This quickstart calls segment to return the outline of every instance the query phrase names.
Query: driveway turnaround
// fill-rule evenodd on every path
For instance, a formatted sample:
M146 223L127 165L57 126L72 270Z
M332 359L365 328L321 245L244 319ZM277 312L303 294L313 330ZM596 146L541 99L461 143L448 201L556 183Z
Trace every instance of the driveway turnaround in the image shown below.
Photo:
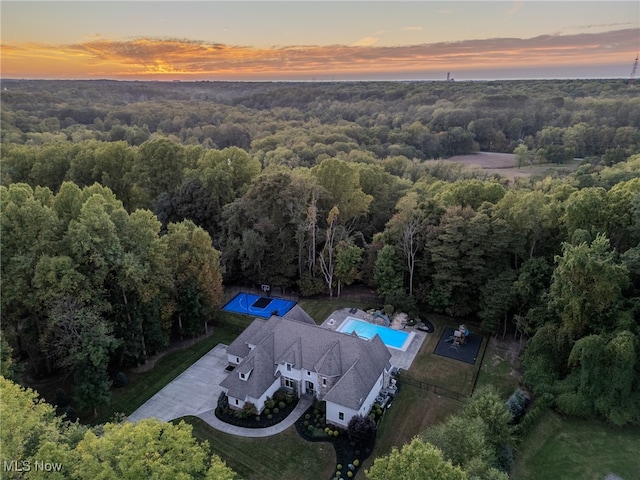
M222 391L219 383L229 374L225 369L228 364L227 357L227 345L219 344L172 381L129 416L128 420L134 422L147 418L154 418L164 421L169 421L186 416L197 416L203 420L215 429L232 435L248 437L265 437L277 434L292 426L295 422L313 402L310 397L303 396L294 410L285 420L273 426L259 429L237 427L221 421L215 416L215 410L219 396Z
M227 360L226 345L219 344L201 358L152 397L127 418L133 422L147 418L156 418L160 420L167 421L189 415L195 415L216 408L218 398L221 392L220 382L229 374L224 370L228 363Z

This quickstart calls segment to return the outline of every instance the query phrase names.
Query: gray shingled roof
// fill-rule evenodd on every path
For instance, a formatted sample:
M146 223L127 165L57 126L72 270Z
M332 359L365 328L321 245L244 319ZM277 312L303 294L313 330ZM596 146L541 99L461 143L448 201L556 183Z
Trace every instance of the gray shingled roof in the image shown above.
M249 340L253 339L257 331L262 328L267 321L266 319L256 318L227 348L227 353L242 358L246 357L250 351L248 343L252 343Z
M345 337L367 343L369 348L363 348L364 352L353 362L329 392L325 394L324 400L358 410L378 379L383 370L390 368L389 360L392 355L377 334L369 341L355 337L344 335Z
M312 325L316 325L316 324L312 317L309 316L300 306L296 304L283 317L286 318L299 321L304 323L308 323Z
M392 355L377 335L370 341L319 327L314 324L273 316L267 321L258 323L254 321L241 336L229 346L228 350L240 351L244 347L235 344L240 341L244 344L256 344L256 348L248 352L238 368L241 369L244 363L253 362L253 370L247 381L242 381L234 371L220 385L227 388L230 396L243 399L248 395L258 398L275 380L276 363L292 363L296 369L311 370L328 377L342 376L330 391L325 395L325 399L353 409L358 409L384 369L390 368L389 360Z

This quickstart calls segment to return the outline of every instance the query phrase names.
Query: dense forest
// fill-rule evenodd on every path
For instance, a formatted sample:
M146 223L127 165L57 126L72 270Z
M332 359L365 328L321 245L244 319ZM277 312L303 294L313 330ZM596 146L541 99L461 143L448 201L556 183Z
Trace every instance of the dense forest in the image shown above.
M559 411L577 415L599 415L617 424L640 423L640 99L637 88L616 80L367 83L219 83L218 82L2 81L2 258L2 348L32 372L46 373L62 367L74 372L78 404L95 408L109 400L109 369L136 365L177 338L199 334L217 319L224 284L270 284L307 295L339 295L344 286L356 283L375 288L385 302L408 312L433 311L480 320L486 332L503 336L508 330L530 340L524 358L526 384L536 395L551 394ZM481 151L515 153L519 164L562 163L582 158L582 165L571 176L520 177L513 181L446 161L448 157Z

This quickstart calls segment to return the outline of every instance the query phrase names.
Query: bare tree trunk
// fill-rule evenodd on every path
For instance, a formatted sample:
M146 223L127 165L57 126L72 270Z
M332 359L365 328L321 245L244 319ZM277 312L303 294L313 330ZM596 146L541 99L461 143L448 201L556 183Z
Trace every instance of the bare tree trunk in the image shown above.
M504 339L506 335L507 325L507 314L505 311L503 326L503 330L502 339Z

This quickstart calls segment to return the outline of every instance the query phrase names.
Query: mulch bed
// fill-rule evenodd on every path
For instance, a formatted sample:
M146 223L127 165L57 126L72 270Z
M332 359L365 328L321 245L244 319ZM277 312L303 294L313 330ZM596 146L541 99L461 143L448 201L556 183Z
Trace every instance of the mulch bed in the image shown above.
M330 479L341 478L350 478L354 477L366 459L370 456L373 451L375 441L360 445L352 445L348 437L348 432L344 429L338 429L339 433L338 436L330 436L323 431L327 425L323 422L320 423L320 428L309 429L309 425L315 417L316 411L315 406L311 406L295 423L296 430L301 437L310 442L328 442L332 444L334 448L336 456L336 474L338 470L337 466L341 466L341 476L333 475ZM328 427L335 431L337 427L330 425ZM352 477L348 476L348 472L352 472ZM356 458L358 465L353 465Z
M270 416L263 414L256 416L251 416L247 418L239 418L235 416L234 411L225 409L221 407L216 407L215 414L217 418L226 423L240 427L247 428L266 428L277 424L284 420L295 408L298 402L297 396L292 402L287 404L282 408L278 408L279 411L274 413L271 411Z

